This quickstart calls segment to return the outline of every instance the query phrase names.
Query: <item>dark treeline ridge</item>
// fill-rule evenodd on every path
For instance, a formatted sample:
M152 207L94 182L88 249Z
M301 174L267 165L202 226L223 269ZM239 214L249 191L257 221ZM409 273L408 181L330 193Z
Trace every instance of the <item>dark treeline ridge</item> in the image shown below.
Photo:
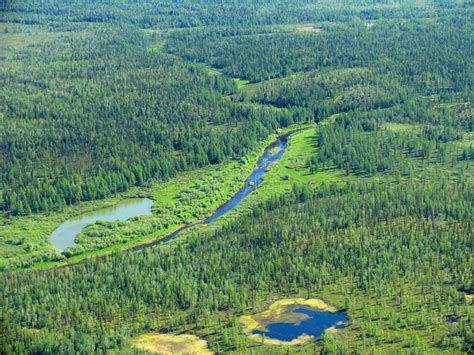
M186 59L207 63L222 69L227 74L257 82L264 80L287 76L293 73L304 72L314 69L333 68L354 68L361 67L370 69L375 78L365 77L365 81L375 81L393 84L398 83L398 87L410 87L420 93L427 94L445 91L461 91L471 86L473 82L472 45L472 12L461 14L456 11L452 16L448 12L443 18L404 21L399 19L372 22L373 27L368 27L367 21L357 21L340 24L321 24L319 32L301 32L297 30L289 31L285 26L277 27L270 33L262 33L258 31L253 34L246 29L225 28L195 29L171 33L165 47L167 51L181 56Z
M220 75L211 75L204 69L187 65L174 58L146 49L146 40L143 34L135 30L110 28L98 30L90 36L61 39L41 47L40 52L28 50L18 55L3 71L5 85L0 94L4 119L1 123L0 162L2 166L0 208L15 215L54 209L78 202L104 198L125 190L132 186L141 186L151 178L167 179L180 171L221 162L225 159L241 157L253 149L279 127L294 123L291 113L232 103L223 96L235 92L235 82Z
M323 185L317 192L302 186L295 186L289 198L272 198L249 213L208 236L198 233L188 238L185 244L177 244L87 261L68 268L37 272L5 274L1 276L2 330L8 340L1 352L62 353L77 352L92 353L125 347L127 337L147 329L169 331L191 324L195 332L206 327L219 312L233 311L240 314L250 306L256 306L270 294L316 293L333 284L338 285L338 292L346 296L346 306L353 323L351 347L363 349L379 342L393 342L403 347L403 333L410 331L414 343L404 344L421 351L424 346L472 348L472 323L468 322L464 299L457 289L472 293L473 288L470 261L472 254L473 189L471 184L463 180L452 183L446 180L428 184L409 179L401 184L360 182L343 185ZM376 298L380 315L364 319L355 317L356 309L350 301L358 295ZM220 334L212 345L217 350L235 350L246 343L241 337L224 337ZM438 333L450 314L458 318L458 325ZM332 350L348 351L348 343L334 341ZM406 284L411 284L415 293L403 289ZM387 331L373 334L374 327ZM416 298L418 291L424 301Z
M99 24L110 23L127 24L142 28L183 28L203 26L245 26L300 23L320 21L349 21L353 19L367 19L429 17L437 17L453 7L452 0L429 0L419 1L415 4L409 0L385 1L361 0L322 0L316 4L309 0L232 0L228 1L214 0L181 0L177 1L163 0L133 1L75 0L66 2L62 0L43 0L40 7L32 0L5 0L0 8L8 22L17 23L46 25L51 28L65 30L76 29L84 24ZM468 9L469 1L462 1L455 9Z

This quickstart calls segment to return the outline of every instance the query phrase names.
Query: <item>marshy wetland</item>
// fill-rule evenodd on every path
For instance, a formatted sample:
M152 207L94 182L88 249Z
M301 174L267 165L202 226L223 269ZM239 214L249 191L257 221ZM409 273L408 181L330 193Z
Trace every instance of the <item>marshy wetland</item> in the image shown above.
M297 298L280 300L274 303L264 312L254 315L241 316L240 321L245 327L244 332L251 338L269 345L279 345L292 346L306 343L322 336L325 331L332 331L344 328L347 322L347 314L327 304L323 301L318 299L308 299Z
M167 354L213 354L213 352L209 350L207 342L193 335L183 334L184 335L165 334L152 333L139 336L131 341L130 345L134 348L150 353Z

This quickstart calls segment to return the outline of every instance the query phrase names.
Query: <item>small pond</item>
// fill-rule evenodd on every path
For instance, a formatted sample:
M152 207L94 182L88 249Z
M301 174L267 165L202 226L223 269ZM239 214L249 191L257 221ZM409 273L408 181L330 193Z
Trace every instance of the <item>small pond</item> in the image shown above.
M347 320L346 313L341 311L337 312L322 311L310 307L300 306L286 310L288 320L293 319L293 321L279 322L265 324L266 331L257 329L253 330L251 334L257 334L262 335L268 338L276 339L285 342L290 342L305 334L317 338L321 337L325 330L332 327L339 329L344 328L344 324Z
M151 209L153 204L153 200L146 198L142 199L138 199L128 199L113 207L104 209L97 210L93 212L84 214L69 220L60 225L51 235L51 242L57 249L61 253L68 247L75 245L75 237L88 225L100 221L123 221L133 217L150 214L153 213Z

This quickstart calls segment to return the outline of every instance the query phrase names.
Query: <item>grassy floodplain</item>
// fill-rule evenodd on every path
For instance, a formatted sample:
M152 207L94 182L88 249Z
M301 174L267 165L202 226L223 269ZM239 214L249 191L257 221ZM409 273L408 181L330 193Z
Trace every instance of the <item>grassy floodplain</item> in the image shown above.
M439 344L432 339L443 339L446 343L452 340L446 335L455 332L461 322L465 322L472 314L472 306L454 304L448 307L438 307L438 298L450 291L449 287L440 286L439 294L434 294L413 282L404 282L382 293L367 293L355 287L354 280L348 277L342 277L315 290L307 289L296 289L292 292L274 292L257 301L242 314L265 312L274 303L283 298L324 299L337 309L346 308L350 323L347 327L337 332L326 332L321 341L304 343L297 347L284 345L277 346L247 337L243 332L238 320L242 313L236 313L232 310L223 310L197 319L184 325L171 326L169 322L172 316L159 316L151 309L141 309L140 313L146 314L146 328L158 331L167 329L175 334L191 334L207 341L213 350L220 351L244 349L264 354L317 352L330 349L348 352L357 349L362 349L384 353L396 352L401 346L421 349L426 352L439 352ZM312 174L306 163L308 157L312 154L318 153L318 148L313 142L319 128L312 128L292 135L289 140L289 146L280 163L272 165L261 186L244 200L240 206L210 225L201 225L187 231L168 244L155 249L165 252L185 248L187 240L202 240L201 244L206 244L206 239L217 233L227 225L251 212L256 206L274 196L290 193L292 186L292 181L317 186L338 181L342 184L357 178L333 167ZM445 318L452 312L456 312L459 322L449 323ZM185 317L185 312L177 311L172 317ZM381 177L358 177L378 182ZM419 327L420 322L427 322L433 326ZM140 337L140 331L136 330L131 334ZM404 223L409 224L415 221L405 219Z
M153 351L270 354L474 354L473 251L472 234L474 217L473 80L473 4L470 0L320 1L187 0L111 1L42 0L4 1L0 29L0 279L0 354L109 354ZM295 316L280 313L288 300L323 300L349 318L346 327L330 328L320 337L293 346L246 335L241 318L259 328L272 318ZM48 241L52 230L71 217L113 206L135 196L154 199L153 214L118 222L99 222L88 226L77 238L78 244L60 256ZM285 126L311 121L288 139L288 148L280 161L269 167L262 184L230 212L209 225L192 224L207 217L240 188L264 149ZM170 242L139 250L129 250L191 225ZM279 329L268 324L269 334Z
M305 353L309 351L320 351L324 348L331 349L372 349L376 346L381 353L394 352L403 344L409 347L415 347L429 351L436 351L430 340L434 338L445 339L445 334L453 331L458 323L449 323L445 321L446 313L450 311L437 309L436 296L432 295L415 283L406 283L398 286L397 294L410 301L402 302L390 292L381 296L366 294L353 287L353 279L343 278L317 291L301 290L293 294L281 294L275 293L256 304L252 309L252 313L257 314L263 312L280 299L290 296L296 298L317 298L326 300L337 309L346 309L351 322L347 327L336 332L327 331L322 340L315 343L306 341L295 347L286 344L276 347L269 342L262 344L261 339L253 339L242 332L236 317L229 320L229 315L234 316L232 312L223 311L196 323L197 325L179 326L172 328L174 333L189 333L207 341L214 350L225 350L222 344L231 343L261 353ZM166 246L161 246L165 251L180 244L186 245L186 240L197 236L201 239L218 232L227 225L251 212L255 207L267 200L291 193L294 184L311 186L315 188L332 183L344 184L361 179L380 183L395 182L397 178L389 175L370 177L348 175L343 171L334 167L330 167L312 174L307 163L309 157L313 154L318 154L318 147L314 142L319 128L310 128L290 136L288 149L280 161L271 166L259 188L250 195L236 208L215 222L209 225L199 225L183 233ZM420 159L412 157L419 179L423 179L429 177L429 167ZM422 317L426 317L428 308L434 313L428 322L436 322L436 328L424 328L416 330L416 326ZM465 307L453 305L463 322L472 312L472 306ZM161 329L166 326L166 321L157 319L155 323L151 320L154 329ZM408 126L390 126L384 128L399 131L412 131ZM400 319L401 325L393 326L393 314L402 314ZM321 125L333 123L337 117L333 117ZM424 304L422 314L417 305ZM79 256L70 260L81 260ZM445 174L454 173L448 169ZM468 295L466 303L471 303ZM408 224L415 222L406 220ZM55 266L44 264L40 266ZM347 289L353 290L347 294Z
M68 207L59 212L40 213L32 216L0 218L0 239L2 247L0 254L0 269L5 270L28 267L42 268L74 263L89 257L107 254L160 238L186 225L200 220L208 216L236 193L252 170L264 149L276 137L274 136L261 143L259 150L241 160L207 167L186 173L166 182L151 182L147 188L135 188L113 198L99 201L87 202ZM58 253L50 242L50 235L59 225L70 218L101 209L114 207L126 198L148 197L154 200L152 215L136 217L124 222L111 222L89 225L76 237L78 244L68 249L66 258ZM286 131L301 129L310 126L302 124L289 127Z
M281 159L270 167L265 176L262 184L236 208L221 219L223 221L227 219L231 220L240 214L250 211L252 207L269 198L283 195L289 193L295 184L304 184L310 187L316 188L322 184L341 181L344 177L344 173L337 169L329 169L325 171L318 172L318 174L311 174L307 163L309 158L313 154L317 154L317 148L315 142L317 132L317 128L311 127L290 136L288 141L289 147ZM213 228L210 224L209 226L199 226L196 228ZM327 122L335 118L331 117ZM327 124L325 122L320 124Z
M454 305L451 311L439 308L434 300L438 297L431 294L414 282L397 284L398 291L391 291L384 295L371 295L358 291L352 286L353 280L346 278L342 278L318 291L308 290L296 293L295 298L317 298L327 300L336 309L346 309L351 323L344 329L328 329L322 340L315 343L303 338L300 347L279 343L277 347L270 341L262 343L261 338L249 337L245 340L236 334L232 324L228 331L233 334L235 343L262 353L298 353L317 352L326 349L349 351L361 348L378 353L395 353L402 343L408 348L413 346L427 352L438 352L440 344L432 339L441 339L445 345L453 340L445 334L454 333L459 325L469 324L472 314L471 297L467 295L466 304ZM313 154L319 155L315 141L319 128L313 128L292 135L289 140L289 147L280 161L271 166L259 188L242 202L237 208L210 225L201 225L183 233L173 243L179 243L196 234L201 238L205 238L209 234L217 233L235 220L250 213L259 204L282 195L289 195L295 183L317 189L323 185L334 184L344 185L361 181L382 185L395 186L401 178L390 174L377 174L373 176L354 176L334 167L329 167L312 174L306 160ZM429 165L421 157L414 156L406 158L416 172L412 177L402 177L402 181L412 179L428 182L432 177L432 169L440 169ZM214 334L220 323L227 319L228 313L222 312L217 317L216 323L194 329L193 333L208 340L212 344L223 341L221 337ZM275 302L282 298L286 298L288 294L274 294L253 309L253 313L265 312ZM396 125L392 124L381 128L402 133L421 132L421 126L405 124ZM458 172L465 163L460 162L446 169L442 177L455 184ZM452 323L445 320L455 308L459 320ZM394 222L390 224L405 223L409 225L417 222L411 218ZM433 326L426 328L416 328L419 322L432 322ZM400 314L400 324L393 327L393 314ZM453 154L460 142L450 143L446 144ZM428 320L423 320L426 316L429 308L434 315ZM335 116L322 123L322 125L334 123ZM448 286L438 291L444 294L450 292ZM465 170L465 176L470 176L471 170ZM464 294L460 292L458 297L465 298ZM403 295L404 303L398 295ZM432 157L432 161L436 162L436 157Z

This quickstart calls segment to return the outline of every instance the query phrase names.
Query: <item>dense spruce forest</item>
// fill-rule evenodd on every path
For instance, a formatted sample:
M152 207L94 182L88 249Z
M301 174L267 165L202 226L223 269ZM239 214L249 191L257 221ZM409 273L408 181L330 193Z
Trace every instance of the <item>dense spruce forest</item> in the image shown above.
M192 334L206 341L210 351L245 353L474 353L474 135L473 131L474 37L474 5L470 0L201 0L106 1L102 0L4 0L0 6L0 274L0 354L143 353L132 341L143 334ZM347 314L347 326L297 346L278 346L252 340L244 333L238 317L263 311L274 301L291 297L321 299ZM148 197L155 201L150 215L119 221L91 223L75 239L76 244L60 254L49 240L52 232L63 222L132 197ZM283 132L289 132L288 147L279 161L268 167L261 185L230 212L212 223L188 228L171 241L146 248L141 247L185 225L205 219L240 189L265 147Z
M155 51L147 50L144 35L136 30L107 28L98 30L85 38L75 38L54 42L41 48L40 55L35 50L19 54L12 63L4 67L5 81L2 98L4 117L2 147L2 159L3 209L15 215L58 209L68 204L104 198L134 186L141 186L151 178L168 179L180 171L220 162L229 157L240 157L256 146L256 142L265 138L278 127L293 123L291 115L228 102L223 95L232 94L236 89L233 81L222 76L210 76L205 69L186 65L175 59Z
M251 214L225 225L210 236L198 233L187 238L187 243L89 261L70 268L34 273L4 275L2 295L7 307L4 321L5 335L11 341L7 351L20 352L26 349L38 353L94 352L123 347L125 337L147 329L175 330L185 325L207 331L214 318L227 311L242 312L265 299L269 294L318 293L328 285L336 284L340 293L348 295L345 301L351 315L352 308L349 304L360 297L371 296L378 305L377 313L367 319L355 318L352 328L360 337L350 334L347 339L328 341L332 350L345 351L355 347L367 351L375 344L394 341L403 344L403 339L414 343L417 337L433 337L438 346L462 345L466 351L472 346L472 323L466 322L468 309L456 288L472 289L472 276L469 261L472 257L472 185L462 180L449 186L445 181L428 185L411 180L399 185L356 183L343 187L329 185L315 192L296 185L289 199L273 199L257 207ZM236 332L224 342L221 334L215 340L221 350L236 350L246 345L228 319L220 324L220 331ZM450 313L462 318L462 324L454 330L441 332ZM412 284L414 289L406 294L403 285ZM418 350L428 346L421 339ZM425 299L421 305L418 297Z

